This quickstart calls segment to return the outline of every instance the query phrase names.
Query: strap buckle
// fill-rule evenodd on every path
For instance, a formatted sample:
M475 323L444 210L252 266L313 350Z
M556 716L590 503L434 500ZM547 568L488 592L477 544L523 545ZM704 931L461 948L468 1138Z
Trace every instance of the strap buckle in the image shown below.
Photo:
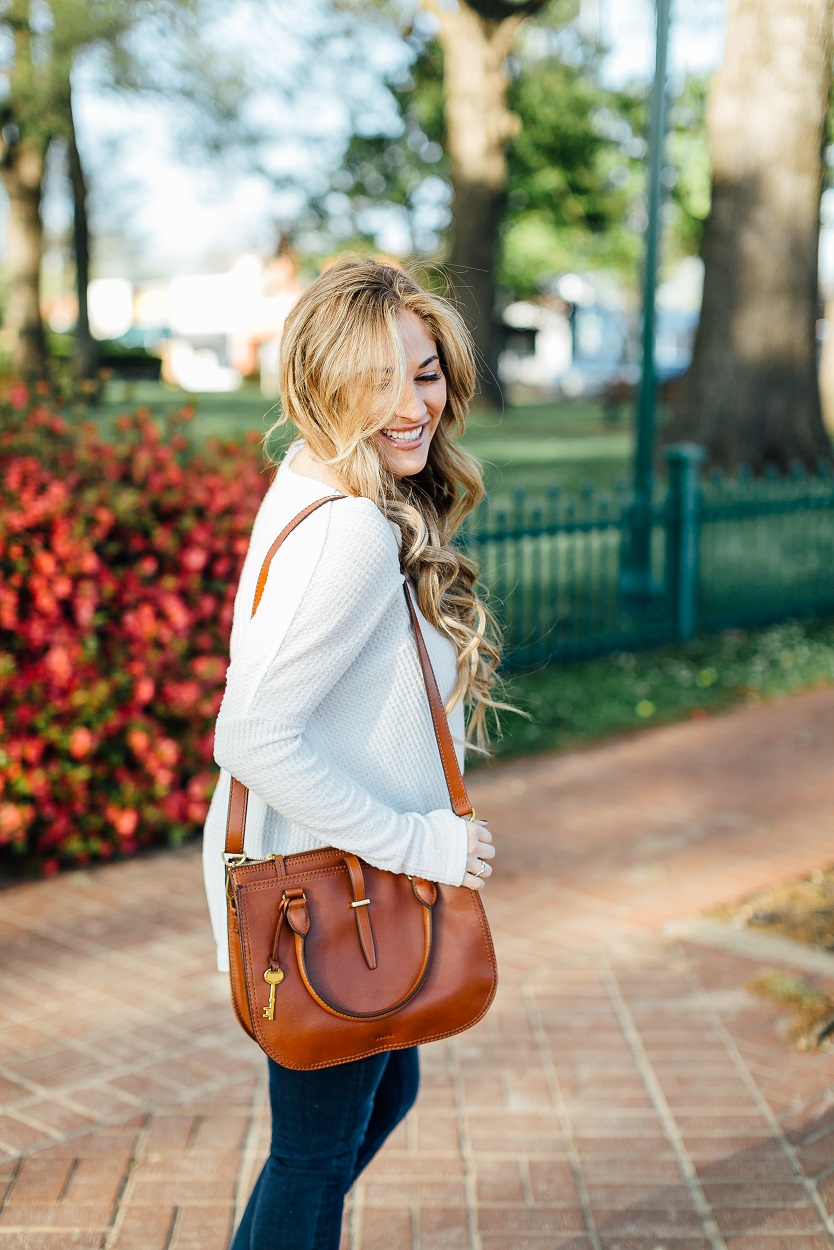
M248 862L249 858L245 852L237 853L230 853L223 851L221 855L224 864L226 868L236 867Z

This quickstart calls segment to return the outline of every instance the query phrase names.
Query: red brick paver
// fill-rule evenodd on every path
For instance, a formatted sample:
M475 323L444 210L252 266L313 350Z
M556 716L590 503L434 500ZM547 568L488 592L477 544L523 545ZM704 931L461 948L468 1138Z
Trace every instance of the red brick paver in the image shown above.
M829 1055L799 1053L787 1039L784 1012L750 995L744 987L771 960L669 937L666 923L834 858L834 690L712 720L663 729L577 753L498 768L475 779L471 792L501 841L500 869L487 894L503 977L495 1007L483 1025L450 1042L424 1048L421 1101L350 1195L343 1250L814 1250L834 1247L834 1104ZM211 949L196 847L0 893L0 1250L222 1250L264 1152L267 1128L261 1055L230 1018L224 979L211 971Z

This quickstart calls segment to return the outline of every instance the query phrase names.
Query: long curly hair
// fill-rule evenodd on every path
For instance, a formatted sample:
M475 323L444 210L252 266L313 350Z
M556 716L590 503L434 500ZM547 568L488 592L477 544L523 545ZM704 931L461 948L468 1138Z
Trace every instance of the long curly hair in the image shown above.
M458 677L446 710L465 700L467 711L467 740L477 749L486 750L488 710L506 707L491 696L500 657L500 637L494 618L476 587L477 565L450 541L464 519L484 497L481 465L457 441L464 431L467 411L477 380L472 340L457 310L447 300L422 288L408 273L368 256L341 258L319 276L292 307L283 330L280 364L281 416L269 432L288 422L298 430L313 457L330 467L351 494L371 499L400 530L402 568L415 588L423 616L456 645ZM434 340L447 385L447 402L431 442L425 469L415 476L396 478L387 468L376 436L394 418L406 381L406 361L396 319L404 311L420 316Z

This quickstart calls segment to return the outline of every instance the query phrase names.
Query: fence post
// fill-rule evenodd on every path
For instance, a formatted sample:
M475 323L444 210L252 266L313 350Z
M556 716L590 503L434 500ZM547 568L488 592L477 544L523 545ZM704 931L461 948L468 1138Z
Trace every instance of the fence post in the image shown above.
M700 507L699 469L707 455L705 449L697 444L680 443L667 448L665 454L669 469L669 488L667 507L666 588L670 608L674 635L677 640L686 641L692 638L696 632L698 603Z

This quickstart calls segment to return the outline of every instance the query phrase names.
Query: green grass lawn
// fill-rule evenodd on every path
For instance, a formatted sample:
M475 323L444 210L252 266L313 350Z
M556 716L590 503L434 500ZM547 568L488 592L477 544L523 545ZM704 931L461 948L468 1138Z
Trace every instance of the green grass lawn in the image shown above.
M95 417L106 425L121 413L134 410L138 405L146 405L157 415L163 415L187 404L195 406L197 413L193 429L195 436L202 440L214 437L233 440L242 438L248 431L255 430L264 433L278 416L280 409L261 396L257 387L245 386L238 391L227 394L194 395L159 383L147 382L125 383L118 380L106 384L103 401L95 411Z
M551 665L507 679L505 699L529 713L530 719L505 712L501 719L502 735L495 744L495 758L506 759L556 749L569 749L595 739L692 717L702 717L738 706L770 699L834 682L834 619L784 623L764 628L699 637L694 641L635 653L621 653L570 665Z
M604 420L601 405L584 401L563 401L549 404L530 404L506 409L504 413L473 413L464 440L467 448L483 462L488 493L496 498L524 489L530 496L542 496L553 484L570 493L578 491L584 484L593 482L596 488L605 491L612 489L617 481L628 476L634 440L627 422L613 426Z
M521 488L536 496L557 484L569 492L577 491L584 483L593 482L598 489L608 490L628 475L632 449L632 438L628 416L613 425L605 420L601 405L586 401L564 401L557 403L532 403L507 408L503 414L472 412L464 445L484 463L487 489L495 497L506 496ZM120 413L144 403L159 415L190 402L198 408L193 430L198 438L238 439L253 429L265 433L280 410L262 397L256 387L245 387L231 394L194 396L157 384L111 382L96 416L107 426ZM274 444L282 447L289 432Z

